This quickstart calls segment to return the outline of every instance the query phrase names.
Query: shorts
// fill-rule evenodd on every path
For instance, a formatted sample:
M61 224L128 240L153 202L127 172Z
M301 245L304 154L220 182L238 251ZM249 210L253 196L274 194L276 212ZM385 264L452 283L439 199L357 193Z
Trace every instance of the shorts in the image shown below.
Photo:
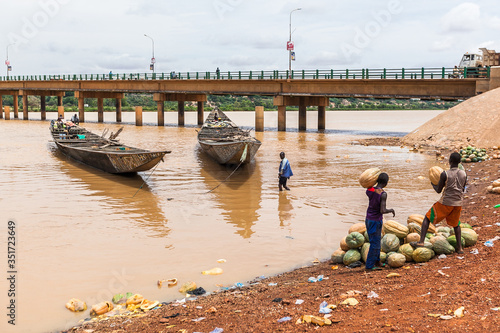
M286 186L288 178L289 177L281 177L280 175L279 180L279 184L282 185Z
M437 201L430 209L426 214L426 216L432 224L436 224L440 222L445 219L448 225L452 227L458 227L460 224L461 206L448 206L444 205Z

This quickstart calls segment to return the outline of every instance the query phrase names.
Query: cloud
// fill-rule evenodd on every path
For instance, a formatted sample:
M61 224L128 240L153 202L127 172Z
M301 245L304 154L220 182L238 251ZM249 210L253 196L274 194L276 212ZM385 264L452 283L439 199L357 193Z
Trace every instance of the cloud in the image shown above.
M455 43L455 39L453 37L447 36L449 37L445 37L441 40L433 42L430 48L430 51L437 52L445 51L450 49L451 48L452 48Z
M477 30L481 27L481 10L479 5L472 3L464 3L455 7L442 17L441 22L442 29L446 32L469 32Z

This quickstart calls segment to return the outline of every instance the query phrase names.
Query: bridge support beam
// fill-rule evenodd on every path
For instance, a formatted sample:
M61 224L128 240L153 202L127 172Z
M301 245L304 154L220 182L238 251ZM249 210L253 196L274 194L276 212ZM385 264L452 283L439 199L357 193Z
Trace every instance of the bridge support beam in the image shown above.
M57 95L58 101L58 106L63 106L63 95Z
M117 123L121 123L122 121L122 105L120 97L115 99L116 117L116 121Z
M85 106L84 99L85 98L81 97L79 98L78 99L79 118L79 122L81 123L84 123L85 121Z
M98 98L97 99L97 104L98 118L98 122L100 123L104 122L104 98L100 97Z
M28 112L28 96L27 94L23 94L23 120L27 120L29 119Z
M142 112L143 110L141 106L136 106L135 108L136 122L136 126L142 126L143 124L142 116Z
M255 109L255 131L258 132L263 132L264 130L264 107L262 106L256 106Z
M158 112L157 118L158 126L164 126L164 118L165 106L163 101L157 101L157 114Z
M41 120L46 120L46 96L42 95L40 97L40 104L41 116Z
M58 112L57 112L60 117L61 115L64 119L65 113L64 106L58 106Z
M10 120L10 108L9 106L5 106L5 120Z
M0 119L3 119L3 95L0 95Z
M326 106L318 106L318 130L323 131L321 130L325 130L326 120Z
M14 103L14 118L18 119L19 109L19 95L17 94L13 96L14 101L13 105Z
M286 131L286 106L282 105L284 106L278 106L278 131Z
M329 103L329 98L322 96L286 96L280 95L274 97L274 105L278 106L278 131L286 131L286 106L299 106L299 122L298 127L299 131L305 131L307 128L307 106L318 106L318 130L323 130L325 126L325 121L326 107Z
M184 101L178 101L178 126L179 126L183 127L185 124L185 106Z
M204 122L204 102L198 101L197 104L197 122L198 126L202 126Z

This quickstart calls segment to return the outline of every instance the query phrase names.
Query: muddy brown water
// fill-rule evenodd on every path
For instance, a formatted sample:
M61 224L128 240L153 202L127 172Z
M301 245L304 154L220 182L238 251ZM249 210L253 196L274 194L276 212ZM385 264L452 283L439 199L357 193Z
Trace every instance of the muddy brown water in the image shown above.
M437 163L428 155L409 152L406 148L351 145L353 141L373 135L403 135L437 115L440 111L370 112L328 112L326 133L315 132L315 112L309 112L308 133L297 133L297 113L289 112L288 120L289 132L276 132L276 113L266 113L266 126L272 130L255 134L263 143L254 162L240 169L225 183L211 193L206 194L229 175L234 169L218 165L201 151L196 141L196 113L186 113L186 128L176 128L176 113L166 113L166 128L154 126L156 114L144 113L145 127L135 127L133 113L124 113L125 130L119 136L124 144L151 149L173 150L151 175L147 172L131 176L110 175L75 162L60 154L51 141L47 122L39 121L39 114L30 114L30 121L0 119L0 212L3 232L0 238L3 274L7 275L7 221L16 222L16 327L9 325L4 313L0 326L1 332L49 332L70 328L89 315L89 311L75 314L63 307L73 296L86 301L89 308L94 304L109 299L116 293L139 293L152 300L169 301L184 298L177 290L183 282L194 281L208 291L248 281L256 277L272 275L306 265L316 258L328 259L351 224L363 221L368 199L356 179L367 167L378 166L389 173L388 206L396 210L396 221L405 223L408 214L423 213L438 196L432 190L427 179L427 169ZM295 175L288 182L292 191L278 193L277 172L280 151L286 152ZM114 132L122 125L96 122L97 114L88 113L86 127L97 134L108 128ZM253 112L229 112L229 116L239 125L253 127ZM157 289L157 279L178 278L178 287ZM8 311L7 285L3 277L0 294L3 313ZM202 275L200 271L221 267L225 273L216 276ZM113 122L114 113L105 113L105 121ZM217 259L225 259L226 263L217 263ZM49 113L48 118L55 118L56 114Z

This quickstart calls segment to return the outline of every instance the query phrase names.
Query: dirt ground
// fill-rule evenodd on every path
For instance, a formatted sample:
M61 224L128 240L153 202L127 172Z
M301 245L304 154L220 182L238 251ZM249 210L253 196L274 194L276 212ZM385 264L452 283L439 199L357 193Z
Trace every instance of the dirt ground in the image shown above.
M321 331L354 332L498 332L500 325L500 267L498 260L500 253L500 240L495 241L493 247L484 246L486 241L500 235L500 208L494 209L495 205L500 204L500 194L487 194L484 188L500 177L500 160L492 160L465 165L470 185L464 203L461 221L471 224L479 235L478 243L472 247L467 248L464 255L452 254L443 259L435 258L425 264L408 263L402 268L395 269L385 268L380 271L366 272L364 266L351 269L341 265L333 265L328 261L302 268L263 280L254 280L249 286L211 294L181 303L168 303L159 308L137 316L114 317L103 321L87 323L68 331L84 333L101 332L211 332L218 328L226 332L298 332ZM310 323L296 323L304 315L325 316L319 312L321 302L338 306L330 314L331 326L316 326ZM339 304L347 298L354 298L360 303L353 306ZM464 317L453 317L453 312L464 306ZM309 283L308 277L325 276L321 282ZM289 321L277 322L283 317L291 317ZM386 277L391 273L399 273L399 277ZM379 297L368 297L372 292L376 293ZM332 248L332 253L337 247L336 243Z

